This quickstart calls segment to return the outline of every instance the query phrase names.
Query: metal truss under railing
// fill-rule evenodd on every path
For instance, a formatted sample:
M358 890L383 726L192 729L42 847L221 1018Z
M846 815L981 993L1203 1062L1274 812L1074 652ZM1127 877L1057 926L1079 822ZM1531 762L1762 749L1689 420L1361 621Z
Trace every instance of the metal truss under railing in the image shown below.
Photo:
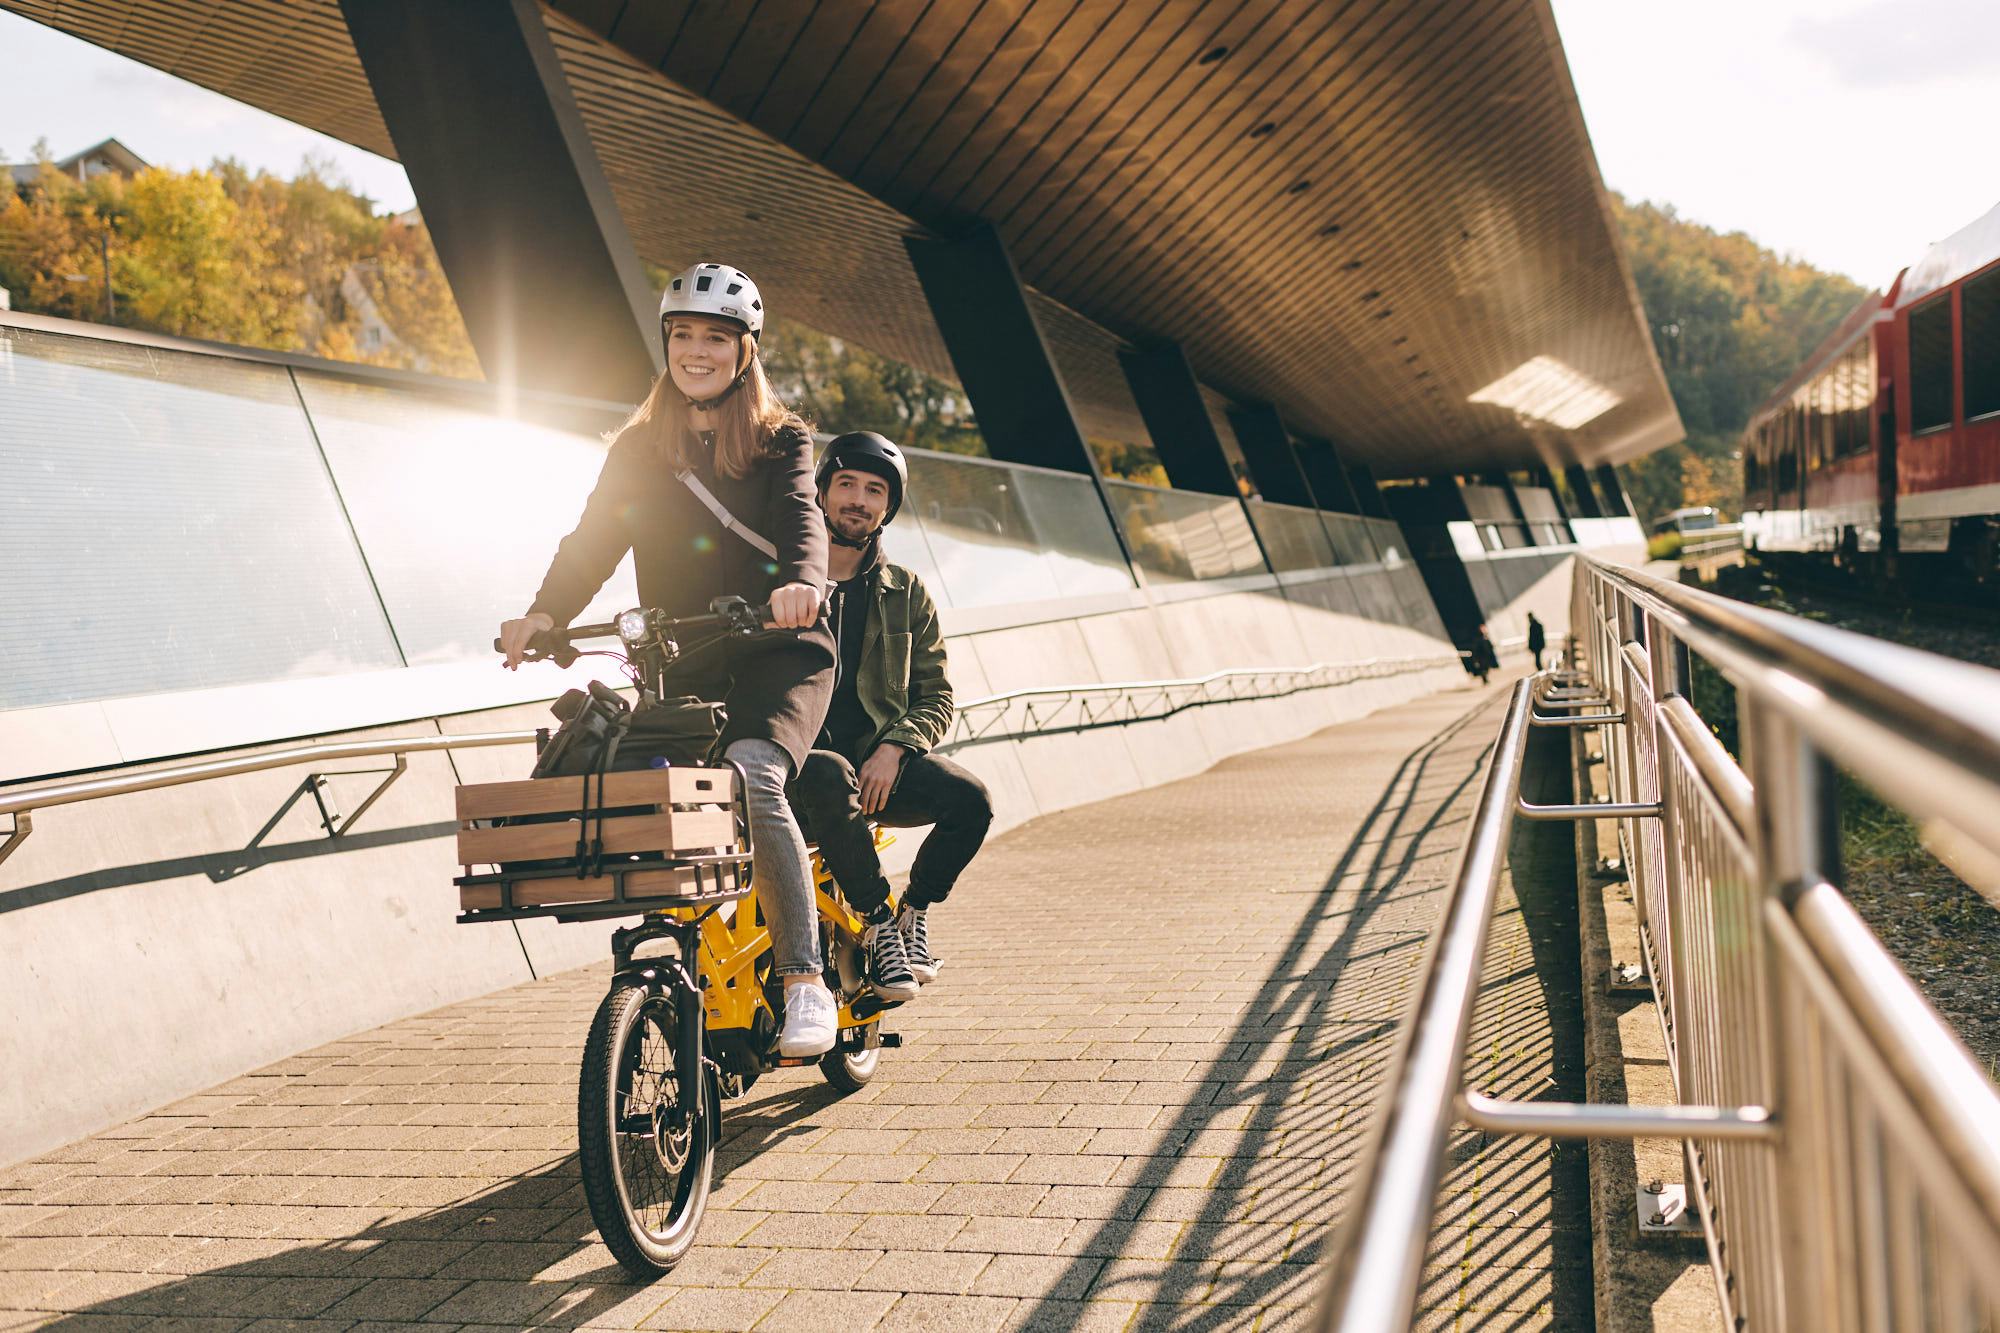
M982 742L1058 732L1072 732L1167 718L1188 709L1216 704L1281 698L1307 690L1320 689L1423 670L1459 665L1459 654L1442 652L1411 657L1375 658L1346 663L1318 663L1302 667L1259 667L1231 669L1189 679L1092 684L1026 689L968 701L958 706L953 728L941 750Z
M1570 671L1544 673L1516 687L1383 1097L1374 1141L1329 1254L1329 1291L1317 1328L1352 1333L1410 1326L1450 1126L1458 1120L1494 1133L1682 1139L1694 1217L1709 1248L1726 1327L1760 1333L1796 1330L2000 1329L2000 1093L1840 893L1834 763L1856 774L1978 876L2000 863L2000 674L1741 605L1584 556L1576 572ZM1640 912L1641 938L1679 1104L1661 1107L1493 1102L1462 1087L1464 1053L1511 821L1515 818L1615 820ZM1608 802L1530 806L1518 794L1530 726L1601 731ZM1747 767L1741 769L1690 705L1693 652L1733 684Z
M322 829L333 839L344 835L406 769L411 754L534 742L536 732L526 730L317 744L130 773L117 772L35 787L0 791L0 815L13 819L0 844L2 863L32 834L34 812L51 807L306 764L313 765L258 835L260 840L293 805L308 796L314 801ZM1422 656L1366 659L1352 663L1232 669L1198 678L1047 687L979 698L960 704L948 748L1054 731L1072 731L1161 719L1190 707L1284 697L1295 693L1457 664L1456 654L1439 653ZM381 775L380 780L352 811L344 814L336 807L328 778L354 774ZM389 756L388 768L327 770L326 763ZM1018 716L1025 724L1008 726Z

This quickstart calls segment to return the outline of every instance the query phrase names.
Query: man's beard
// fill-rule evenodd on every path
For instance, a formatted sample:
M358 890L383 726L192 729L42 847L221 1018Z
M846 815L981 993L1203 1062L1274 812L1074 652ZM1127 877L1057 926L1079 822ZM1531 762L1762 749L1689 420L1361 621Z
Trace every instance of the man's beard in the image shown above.
M829 515L829 523L839 530L840 534L849 541L858 545L865 544L880 528L869 516L850 517L845 515Z

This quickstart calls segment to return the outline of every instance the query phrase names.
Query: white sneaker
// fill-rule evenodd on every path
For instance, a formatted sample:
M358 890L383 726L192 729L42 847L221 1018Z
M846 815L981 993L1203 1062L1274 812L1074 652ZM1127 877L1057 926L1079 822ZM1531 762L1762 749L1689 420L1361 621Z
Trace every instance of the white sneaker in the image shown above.
M822 1055L833 1049L836 1037L837 1009L830 991L818 979L808 984L785 986L784 1025L777 1045L780 1058L800 1058Z

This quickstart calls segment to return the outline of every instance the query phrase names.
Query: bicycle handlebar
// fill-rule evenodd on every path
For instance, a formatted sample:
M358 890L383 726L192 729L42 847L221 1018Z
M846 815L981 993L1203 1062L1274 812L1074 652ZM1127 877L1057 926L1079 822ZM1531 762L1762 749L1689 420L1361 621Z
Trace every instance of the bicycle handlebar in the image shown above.
M732 633L752 634L773 628L769 603L752 606L741 598L725 597L714 600L711 612L667 619L644 607L625 615L639 614L647 619L647 642L670 641L688 631L716 629L718 639ZM526 646L523 661L553 660L566 668L578 655L570 645L579 640L623 636L618 621L572 626L534 633ZM505 651L498 637L492 641L495 652Z

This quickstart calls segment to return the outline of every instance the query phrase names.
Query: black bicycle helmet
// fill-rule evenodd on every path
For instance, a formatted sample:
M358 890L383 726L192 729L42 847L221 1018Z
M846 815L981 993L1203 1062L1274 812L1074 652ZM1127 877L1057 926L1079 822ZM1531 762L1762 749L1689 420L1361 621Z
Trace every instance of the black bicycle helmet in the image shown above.
M890 491L889 503L883 523L884 527L894 519L902 504L907 484L907 467L902 451L890 440L876 432L860 431L839 435L826 446L816 469L816 487L823 495L835 471L844 470L864 471L880 477L888 484Z

